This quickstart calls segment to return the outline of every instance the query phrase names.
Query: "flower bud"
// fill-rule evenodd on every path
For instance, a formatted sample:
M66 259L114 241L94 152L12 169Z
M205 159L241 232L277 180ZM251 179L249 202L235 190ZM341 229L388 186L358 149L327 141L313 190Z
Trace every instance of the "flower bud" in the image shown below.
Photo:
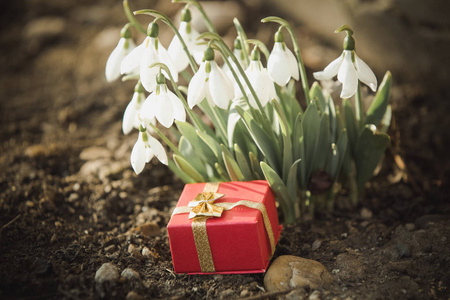
M156 79L157 84L165 84L166 82L165 76L160 72L157 76Z
M181 21L184 22L190 22L192 18L191 15L190 11L187 7L182 10Z
M215 56L214 51L211 47L207 47L207 48L204 53L204 59L207 61L213 61Z
M120 35L122 38L126 38L127 39L131 38L131 33L129 29L129 24L126 24L121 30Z
M260 61L260 54L256 46L252 51L251 54L251 60L254 61Z
M242 50L242 46L240 38L239 37L235 39L234 42L234 49L237 49Z
M274 37L274 41L277 42L284 42L284 36L280 29L275 33Z

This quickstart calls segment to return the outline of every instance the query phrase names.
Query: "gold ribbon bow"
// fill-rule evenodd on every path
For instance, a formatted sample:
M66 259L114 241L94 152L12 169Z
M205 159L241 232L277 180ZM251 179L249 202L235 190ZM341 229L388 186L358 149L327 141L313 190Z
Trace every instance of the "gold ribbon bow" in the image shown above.
M202 192L197 195L194 200L189 202L188 207L192 207L192 208L189 214L189 219L197 217L221 217L222 211L223 213L224 208L217 206L212 203L218 199L226 195L213 192Z
M197 195L194 200L189 202L188 206L176 207L172 215L187 213L189 213L189 219L193 219L192 224L192 229L201 271L206 273L211 272L216 272L207 234L206 226L206 222L209 217L220 217L223 210L230 210L237 206L241 205L261 211L265 228L268 235L271 248L271 253L270 258L272 257L275 251L275 241L274 232L265 207L263 203L253 202L254 201L243 200L233 203L227 203L225 202L213 204L214 201L224 196L224 194L215 193L218 191L220 183L206 183L203 192Z

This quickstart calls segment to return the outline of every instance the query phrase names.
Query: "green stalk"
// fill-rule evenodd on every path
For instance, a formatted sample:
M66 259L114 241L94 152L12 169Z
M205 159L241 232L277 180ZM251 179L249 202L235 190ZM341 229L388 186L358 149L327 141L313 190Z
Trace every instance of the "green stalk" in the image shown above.
M247 42L247 38L246 34L237 18L235 18L234 17L233 22L235 26L239 37L241 41L242 52L243 50L245 54L244 57L246 64L248 65L250 64L249 53L249 48Z
M355 96L355 116L358 123L358 127L360 128L363 126L364 122L364 114L363 110L362 101L361 89L359 80L358 79L357 92Z
M133 26L142 33L146 35L147 33L147 32L141 25L137 20L131 11L128 2L128 0L123 0L123 6L124 12L131 26Z
M310 104L309 89L309 85L305 68L300 52L299 46L298 45L298 41L294 33L292 28L288 22L281 18L272 16L273 17L267 17L261 20L262 23L270 22L274 22L279 24L283 27L287 29L291 37L293 44L294 48L294 52L297 58L301 77L301 80L304 92L306 103Z
M214 26L209 18L205 12L203 8L199 2L195 0L172 0L172 3L184 3L195 6L198 9L202 16L209 31L215 33L217 33Z
M189 51L185 42L178 30L171 20L166 15L159 12L155 10L147 9L143 10L139 10L134 12L135 15L144 14L152 16L160 19L173 30L176 35L179 39L183 47L183 49L187 55L190 63L190 65L194 73L198 72L198 68L195 61L193 57Z
M178 149L157 127L151 123L148 124L152 127L152 128L158 135L171 149L175 154L180 156L183 157L184 157Z

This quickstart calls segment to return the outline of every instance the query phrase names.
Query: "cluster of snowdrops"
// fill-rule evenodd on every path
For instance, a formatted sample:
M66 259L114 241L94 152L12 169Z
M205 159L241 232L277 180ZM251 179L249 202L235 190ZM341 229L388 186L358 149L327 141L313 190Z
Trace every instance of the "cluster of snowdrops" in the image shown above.
M237 35L232 50L219 35L198 1L180 1L186 4L181 13L181 21L178 27L163 13L149 9L131 12L127 0L124 0L124 10L129 22L122 28L120 40L108 59L105 73L108 81L114 81L122 75L124 80L137 80L134 94L124 113L122 127L126 135L136 128L140 133L131 153L131 165L137 174L141 173L147 163L155 156L185 182L195 182L266 179L278 197L284 221L288 223L315 209L332 209L334 196L338 188L346 187L354 201L381 159L390 137L385 133L390 123L389 93L392 75L388 72L379 88L374 73L356 54L352 28L343 25L336 32L346 32L342 54L322 71L314 73L316 80L332 80L335 76L342 85L341 97L343 101L341 107L336 106L330 94L321 88L317 82L309 85L295 34L289 24L279 17L263 18L264 23L276 23L279 27L274 36L274 43L271 51L260 41L248 38L238 20L234 19ZM191 25L191 8L198 9L209 31L200 35ZM363 112L360 82L368 86L376 95L367 111ZM167 49L158 41L160 23L174 30L174 36ZM300 80L307 105L304 110L296 97L295 82ZM154 17L146 31L135 18L134 14L144 14ZM146 35L142 43L136 47L131 34L132 27ZM196 106L208 117L212 125L205 123L199 114L192 109ZM294 53L287 47L284 35L287 31L294 47ZM172 136L168 137L158 128L158 124L172 129ZM181 76L188 82L187 87L176 84ZM160 140L171 149L172 155L168 155ZM221 55L224 65L218 65L216 55Z

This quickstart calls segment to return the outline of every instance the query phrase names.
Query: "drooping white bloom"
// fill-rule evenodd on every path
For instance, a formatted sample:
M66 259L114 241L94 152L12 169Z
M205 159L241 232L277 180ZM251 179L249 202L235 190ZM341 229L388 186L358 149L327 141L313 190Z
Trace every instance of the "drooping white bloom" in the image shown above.
M127 106L124 113L122 125L122 129L124 134L126 135L131 132L133 128L139 129L139 125L140 123L138 115L140 109L145 99L145 94L141 91L136 91L136 89L131 100Z
M117 80L121 76L120 67L123 60L132 50L136 48L136 46L132 39L130 38L121 37L117 45L108 58L106 63L105 74L107 81L110 82Z
M206 49L207 45L198 45L197 37L200 35L196 30L192 28L190 22L182 21L178 30L189 51L199 65L202 62L203 54ZM181 72L186 69L189 64L189 60L177 35L175 35L172 40L168 48L169 55L174 63L175 68L177 72Z
M159 43L158 36L158 29L153 30L150 28L154 28L158 25L155 23L151 23L149 31L150 35L146 37L144 41L126 56L122 62L121 67L121 74L136 74L136 70L139 69L140 80L145 89L149 92L156 90L156 76L159 72L159 68L149 68L149 66L155 63L163 63L168 67L173 78L177 83L178 79L178 74L170 57L166 49ZM168 77L166 73L166 77Z
M174 119L185 123L186 117L186 113L182 102L174 93L167 89L166 83L158 83L156 90L149 95L141 107L139 114L140 120L146 125L156 118L162 125L168 128L173 125ZM161 74L160 77L164 78Z
M132 150L130 158L132 167L136 174L141 173L146 163L150 162L150 161L155 155L160 162L166 165L168 164L168 160L166 152L164 148L160 142L149 134L145 129L141 126L138 138Z
M284 42L275 42L273 49L270 55L268 60L267 67L269 74L275 83L281 86L286 85L289 81L292 76L295 80L299 80L299 72L297 60L289 48L287 48Z
M205 97L212 106L217 106L223 109L227 109L231 101L234 97L234 88L230 79L214 60L214 56L211 57L212 48L208 48L205 52L205 61L201 63L198 71L191 80L188 87L188 103L190 108L191 108L200 103Z
M271 100L276 98L276 92L274 84L266 68L264 68L259 58L259 52L255 49L252 53L252 60L249 66L245 71L245 73L249 80L260 102L263 107ZM249 88L244 84L247 96L251 105L256 108L258 108L256 101L253 96ZM242 97L242 93L240 89L236 89L236 98Z

